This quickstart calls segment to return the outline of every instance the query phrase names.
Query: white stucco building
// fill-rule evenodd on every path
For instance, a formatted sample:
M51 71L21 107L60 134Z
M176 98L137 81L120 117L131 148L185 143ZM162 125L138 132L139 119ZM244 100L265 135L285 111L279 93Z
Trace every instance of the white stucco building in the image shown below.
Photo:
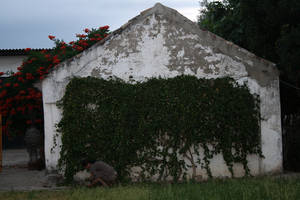
M258 94L260 99L261 125L261 135L262 151L265 158L260 158L254 155L248 155L249 167L253 175L269 173L277 173L282 171L282 149L279 80L279 74L274 64L258 57L242 48L235 45L207 31L199 29L198 25L183 16L176 11L157 3L153 8L146 10L101 41L78 55L62 63L43 80L42 85L44 109L45 131L45 149L46 167L48 171L56 170L60 151L60 135L56 131L55 125L61 120L61 112L55 104L63 97L66 86L72 77L83 77L92 76L106 79L111 76L115 76L127 82L131 80L144 81L151 77L173 77L184 74L204 78L231 77L241 84L245 83L253 94ZM221 155L217 155L211 161L212 176L231 176ZM235 175L242 176L244 172L241 164L234 166ZM206 172L199 167L196 173L204 177ZM54 148L54 137L57 144Z
M25 49L0 49L0 72L14 72L14 73L18 71L17 69L23 62L28 56L28 52L25 51ZM42 49L31 49L31 51L40 51L44 49ZM7 77L8 75L7 76L6 74L1 77Z
M26 55L27 53L23 50L22 49L10 50L9 50L4 49L0 50L0 71L3 72L17 72L17 69L27 57ZM3 75L3 77L6 77L8 75Z

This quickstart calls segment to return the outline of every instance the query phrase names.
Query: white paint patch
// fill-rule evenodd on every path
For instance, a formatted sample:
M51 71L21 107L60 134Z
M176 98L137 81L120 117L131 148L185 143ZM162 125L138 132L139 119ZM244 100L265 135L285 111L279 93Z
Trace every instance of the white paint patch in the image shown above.
M252 79L249 77L243 77L241 78L236 80L239 85L247 85L249 89L251 94L255 94L260 95L260 92L261 88L257 82L256 80Z
M138 40L137 52L131 53L129 57L126 56L125 53L118 54L115 50L108 51L107 48L100 48L99 54L101 55L100 65L99 70L103 70L106 69L106 73L111 74L111 76L115 76L122 79L122 80L129 81L132 79L136 81L144 81L148 78L155 77L173 77L179 74L176 72L171 72L168 67L170 58L170 53L168 49L165 45L165 40L163 36L166 32L163 26L160 27L160 31L153 28L159 25L154 15L149 18L149 25L143 26L144 30L141 34L141 38L139 42ZM120 45L126 48L129 46L130 41L124 36ZM103 58L108 62L113 64L106 64L102 62ZM131 29L136 30L140 27L136 26ZM155 37L149 35L150 32L156 35ZM161 23L166 23L166 21L161 21ZM118 55L116 56L110 56L112 55ZM184 49L182 53L184 54Z
M195 40L199 40L199 37L197 35L193 34L186 34L188 35L183 35L179 36L178 40L179 39L182 40L190 39ZM182 28L180 31L183 32L184 32Z
M222 59L222 54L215 54L213 55L204 57L205 60L210 63L210 62L214 62L219 61Z
M195 75L195 73L189 68L185 68L184 75Z
M249 60L246 60L246 63L251 66L253 66L253 61Z
M235 79L240 79L240 78L248 76L248 74L246 70L246 68L243 63L239 62L238 62L234 60L228 56L221 54L213 54L210 56L204 58L209 62L208 68L213 71L211 72L213 73L205 73L203 69L199 67L197 71L197 75L196 76L200 78L208 78L206 79L214 78L227 77L231 77Z
M177 55L178 58L183 57L185 52L184 49L184 48L178 52Z

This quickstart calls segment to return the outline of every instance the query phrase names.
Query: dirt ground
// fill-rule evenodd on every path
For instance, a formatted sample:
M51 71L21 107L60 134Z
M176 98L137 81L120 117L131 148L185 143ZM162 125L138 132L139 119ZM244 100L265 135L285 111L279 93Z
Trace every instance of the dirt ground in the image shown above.
M28 170L27 165L28 159L28 155L25 149L16 149L12 150L3 150L3 168L1 173L0 171L0 191L21 190L35 190L56 189L60 189L57 187L49 180L49 176L45 170L37 171L39 170Z

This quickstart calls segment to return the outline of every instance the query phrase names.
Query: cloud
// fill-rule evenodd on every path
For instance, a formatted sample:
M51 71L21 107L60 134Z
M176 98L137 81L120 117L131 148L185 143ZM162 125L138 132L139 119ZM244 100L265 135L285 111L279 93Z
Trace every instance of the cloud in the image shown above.
M177 11L191 20L195 22L196 22L199 14L199 8L191 7L182 7L184 8L179 8Z
M111 0L107 1L93 0L53 0L49 1L41 0L29 0L23 1L17 0L1 1L0 14L0 29L1 33L0 42L0 48L26 48L24 47L37 48L49 47L53 44L48 40L47 35L51 34L55 35L59 38L63 38L67 41L73 40L76 33L81 33L84 28L94 28L105 25L111 25L111 31L118 28L137 15L142 11L153 6L158 0L149 0L145 1L137 0ZM166 6L176 9L182 14L195 22L198 14L199 4L198 0L161 0L160 2Z

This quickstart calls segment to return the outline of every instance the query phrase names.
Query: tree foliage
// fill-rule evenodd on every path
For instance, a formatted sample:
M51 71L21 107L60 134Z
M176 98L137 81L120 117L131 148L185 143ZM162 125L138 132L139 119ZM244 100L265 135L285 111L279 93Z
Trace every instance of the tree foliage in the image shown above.
M281 79L299 87L300 85L300 28L300 0L224 0L210 2L204 1L204 10L201 11L198 23L201 28L206 29L249 50L259 56L276 63L281 72ZM289 112L287 106L288 102L283 102L283 112ZM285 90L288 88L284 88L283 94L291 93ZM295 90L293 90L294 99L297 97ZM298 105L294 101L293 106ZM288 101L288 99L284 98L283 99Z
M50 73L50 71L57 68L58 64L78 54L104 38L109 34L109 26L103 26L99 28L90 30L86 28L84 31L86 34L77 34L78 40L65 43L63 40L55 39L55 36L49 35L49 39L55 42L55 47L49 50L33 51L29 48L25 49L29 57L23 61L22 65L17 68L18 72L0 72L0 77L5 74L9 76L0 80L0 113L3 118L2 122L3 133L10 137L17 135L21 135L25 133L26 128L32 124L38 126L40 130L43 130L43 113L42 94L36 86Z

